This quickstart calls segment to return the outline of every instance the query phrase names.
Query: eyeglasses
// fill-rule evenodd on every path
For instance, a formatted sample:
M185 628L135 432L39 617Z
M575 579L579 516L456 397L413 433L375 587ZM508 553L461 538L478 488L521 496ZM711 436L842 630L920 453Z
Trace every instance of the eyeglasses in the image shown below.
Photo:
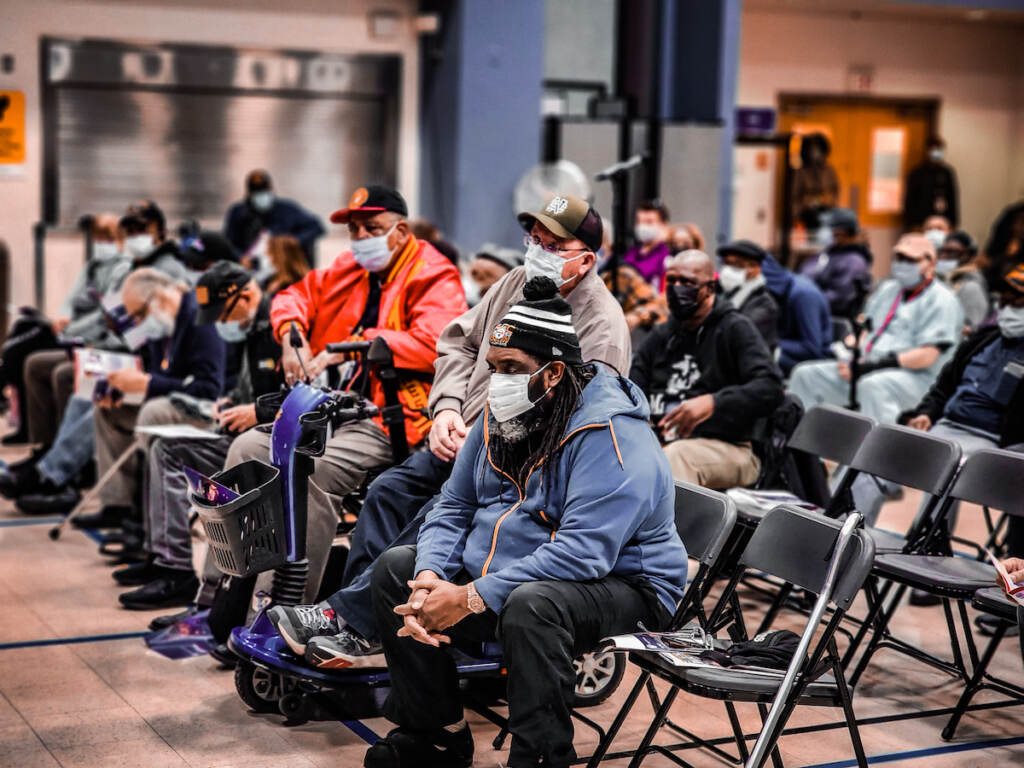
M664 279L665 285L668 286L679 284L684 286L701 288L714 282L714 280L702 281L695 281L687 278L671 275L666 275Z
M549 254L561 256L566 253L582 251L589 251L590 249L585 247L581 248L562 248L545 245L539 238L526 234L523 239L524 246L529 247L533 245L537 246Z

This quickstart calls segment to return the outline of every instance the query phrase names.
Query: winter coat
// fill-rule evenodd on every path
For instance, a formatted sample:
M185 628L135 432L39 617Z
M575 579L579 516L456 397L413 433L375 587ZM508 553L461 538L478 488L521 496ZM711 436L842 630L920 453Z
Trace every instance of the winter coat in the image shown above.
M830 310L827 299L815 283L805 276L793 274L769 256L762 264L762 273L765 277L767 286L779 305L779 351L778 364L786 375L797 363L807 360L816 360L831 357L832 327Z
M814 280L825 295L833 316L848 318L854 316L859 311L864 299L870 291L872 282L870 267L873 260L872 254L866 245L855 243L829 246L821 255L807 259L800 265L799 272Z
M193 293L183 293L172 334L169 338L149 341L142 349L143 367L151 375L145 398L149 399L175 392L183 392L197 398L214 400L221 394L223 389L226 354L226 347L213 325L196 325L198 306Z
M310 263L312 265L316 240L324 234L325 230L320 220L293 200L275 197L272 207L267 212L259 212L252 208L245 200L234 203L227 212L224 224L224 234L240 253L246 253L258 239L261 232L266 229L272 235L291 235L298 240Z

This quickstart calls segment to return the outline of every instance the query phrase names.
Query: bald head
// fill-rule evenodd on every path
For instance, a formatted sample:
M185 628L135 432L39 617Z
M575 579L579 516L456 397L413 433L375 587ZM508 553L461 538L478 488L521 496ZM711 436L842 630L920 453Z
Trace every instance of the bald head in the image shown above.
M713 260L708 254L696 249L689 249L681 252L669 258L666 262L666 271L677 270L696 282L700 282L713 279L715 274L715 268Z
M714 287L715 269L712 259L702 251L690 249L671 257L666 261L665 284L669 308L673 315L687 328L694 328L700 325L713 309L715 297Z
M92 220L91 235L94 240L112 242L119 240L119 219L114 213L101 213L95 215Z

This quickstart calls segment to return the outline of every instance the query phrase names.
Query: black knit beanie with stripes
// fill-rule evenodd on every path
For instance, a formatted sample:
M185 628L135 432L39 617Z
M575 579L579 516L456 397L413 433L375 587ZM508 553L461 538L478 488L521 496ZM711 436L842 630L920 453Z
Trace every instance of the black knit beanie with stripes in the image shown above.
M539 276L528 280L523 289L524 299L511 307L499 323L495 325L490 337L490 346L519 349L543 361L559 360L569 365L583 365L578 336L572 322L572 311L570 305L559 295L557 285L549 277Z

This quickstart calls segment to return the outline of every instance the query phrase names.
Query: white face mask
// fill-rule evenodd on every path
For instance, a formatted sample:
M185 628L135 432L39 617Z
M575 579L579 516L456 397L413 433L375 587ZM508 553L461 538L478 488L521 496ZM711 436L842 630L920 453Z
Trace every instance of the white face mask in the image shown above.
M147 315L141 322L126 331L122 335L126 343L133 351L141 348L149 342L170 337L174 330L174 320L161 309L154 309L151 304Z
M480 302L482 295L480 285L469 276L462 277L462 283L468 306L472 307Z
M586 255L585 252L569 259L564 259L557 254L550 253L537 244L531 243L527 248L525 255L525 267L527 280L540 276L549 277L559 288L571 279L562 278L564 264L570 263Z
M657 225L649 224L636 224L634 233L638 241L645 244L652 242L658 238L660 229Z
M388 266L392 257L392 250L388 245L388 238L399 222L396 222L388 232L380 236L351 241L351 248L356 261L365 269L370 272L379 272Z
M116 242L100 241L92 243L92 259L98 262L103 262L111 260L117 257L120 252Z
M891 276L896 279L904 289L909 289L919 284L922 280L922 276L918 265L913 263L905 262L894 262L891 268Z
M531 374L508 374L492 373L489 380L488 397L488 405L496 420L501 423L506 422L532 409L537 402L549 392L550 388L535 400L531 400L529 394L529 387L531 379L547 367L548 363L541 367Z
M934 228L926 230L923 234L925 238L930 241L937 252L940 249L945 241L947 235L943 230Z
M997 317L997 322L1000 332L1004 337L1014 339L1024 337L1024 308L1005 306L998 310Z
M959 266L959 261L956 259L939 259L936 264L936 271L940 276L945 277L949 275L954 270Z
M928 151L929 158L933 161L937 163L942 161L944 157L944 150L940 148L934 148Z
M719 271L719 282L727 295L742 286L747 281L746 270L735 266L723 265Z
M261 212L266 212L272 207L274 200L274 196L272 192L267 190L252 193L249 197L252 207Z
M125 239L125 247L135 259L140 259L148 255L154 249L154 240L153 235L146 233L130 236Z

